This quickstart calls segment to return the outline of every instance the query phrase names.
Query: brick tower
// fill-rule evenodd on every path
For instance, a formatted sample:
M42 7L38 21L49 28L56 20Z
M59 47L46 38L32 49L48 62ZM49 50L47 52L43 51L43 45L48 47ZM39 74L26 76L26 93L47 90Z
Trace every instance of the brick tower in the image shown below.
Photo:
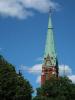
M54 42L53 33L53 29L51 19L51 15L49 15L48 29L47 34L46 42L45 49L44 57L44 61L42 65L42 69L41 80L41 85L45 83L45 81L50 79L52 77L58 77L58 63L55 50Z

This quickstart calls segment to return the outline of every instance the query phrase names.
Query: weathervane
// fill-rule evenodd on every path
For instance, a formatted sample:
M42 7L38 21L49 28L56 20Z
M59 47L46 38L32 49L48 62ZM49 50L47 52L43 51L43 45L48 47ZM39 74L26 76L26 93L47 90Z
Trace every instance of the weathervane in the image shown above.
M52 7L49 7L49 13L51 16L53 9Z

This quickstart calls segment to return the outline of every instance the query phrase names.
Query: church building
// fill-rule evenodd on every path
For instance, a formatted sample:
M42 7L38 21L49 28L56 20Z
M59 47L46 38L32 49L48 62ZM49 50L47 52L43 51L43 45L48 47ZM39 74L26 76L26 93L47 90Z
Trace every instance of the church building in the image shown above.
M53 28L51 20L51 13L49 16L48 27L46 41L45 47L44 60L42 66L41 80L41 85L45 83L45 81L50 79L52 77L58 77L58 61L55 48L54 40L54 36L52 35L54 35L53 30Z

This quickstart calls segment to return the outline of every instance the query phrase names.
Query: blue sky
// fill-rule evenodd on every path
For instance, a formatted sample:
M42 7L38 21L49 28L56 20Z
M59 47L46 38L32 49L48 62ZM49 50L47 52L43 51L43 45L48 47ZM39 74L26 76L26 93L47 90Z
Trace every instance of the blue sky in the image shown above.
M75 0L27 0L19 0L19 2L16 0L1 0L0 3L0 54L2 54L8 61L14 65L15 65L17 72L20 68L22 72L24 77L29 80L31 84L35 87L37 87L39 84L36 83L36 78L40 76L39 73L31 72L26 71L31 68L32 69L40 69L39 66L42 62L42 61L38 59L41 57L43 57L44 53L46 37L48 22L48 11L50 6L54 8L55 10L52 15L52 21L54 29L54 33L55 45L57 55L60 67L61 66L67 66L66 69L72 70L72 72L70 76L74 81L75 79L75 19L75 10L74 12L75 6ZM19 3L20 1L21 5Z

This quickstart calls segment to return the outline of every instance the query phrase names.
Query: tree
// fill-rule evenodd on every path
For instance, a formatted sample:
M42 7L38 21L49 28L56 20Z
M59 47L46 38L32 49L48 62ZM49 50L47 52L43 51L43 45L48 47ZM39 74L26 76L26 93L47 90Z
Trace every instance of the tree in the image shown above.
M61 77L57 78L53 77L51 79L46 81L44 85L43 85L39 88L37 88L37 96L32 100L75 100L75 84L73 84L71 80L68 79L70 78L65 77ZM43 98L45 99L42 99Z
M32 95L31 97L31 95L33 91L31 86L29 82L28 80L27 82L26 78L25 80L21 73L16 73L15 67L11 64L6 61L3 57L3 56L0 55L0 100L31 100Z

